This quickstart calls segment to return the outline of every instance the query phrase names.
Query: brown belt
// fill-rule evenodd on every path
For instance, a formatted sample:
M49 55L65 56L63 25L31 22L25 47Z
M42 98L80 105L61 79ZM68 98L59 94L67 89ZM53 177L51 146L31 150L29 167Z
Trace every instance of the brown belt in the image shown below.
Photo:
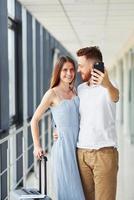
M89 151L89 152L102 150L111 149L117 149L115 147L111 146L107 147L102 147L98 149L94 149L80 148L76 148L82 150Z

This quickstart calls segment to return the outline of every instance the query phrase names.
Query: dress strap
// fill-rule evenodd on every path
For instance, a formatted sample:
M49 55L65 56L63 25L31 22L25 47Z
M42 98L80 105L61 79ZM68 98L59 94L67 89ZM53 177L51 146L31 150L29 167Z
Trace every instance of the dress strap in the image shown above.
M56 97L61 101L63 99L59 96L61 95L58 95L54 88L52 88L53 92L54 92Z

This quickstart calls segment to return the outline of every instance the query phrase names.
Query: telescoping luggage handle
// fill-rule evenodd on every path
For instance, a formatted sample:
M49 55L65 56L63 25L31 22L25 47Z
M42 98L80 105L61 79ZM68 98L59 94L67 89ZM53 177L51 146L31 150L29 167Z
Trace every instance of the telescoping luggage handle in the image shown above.
M39 192L42 193L42 162L45 162L43 163L44 167L43 166L44 169L44 182L45 180L44 188L44 192L46 196L47 194L47 157L46 156L42 156L42 157L39 161Z

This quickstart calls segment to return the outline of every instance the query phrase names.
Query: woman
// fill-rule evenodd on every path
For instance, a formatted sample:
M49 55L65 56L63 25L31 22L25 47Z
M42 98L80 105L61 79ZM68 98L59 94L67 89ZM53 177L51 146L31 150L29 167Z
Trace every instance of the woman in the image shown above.
M34 147L34 155L39 159L42 154L44 153L41 147L39 137L39 128L38 124L44 112L50 107L53 117L54 121L56 125L59 136L57 140L54 143L52 149L51 156L53 164L53 170L51 175L53 176L54 184L53 188L55 191L56 200L85 200L84 196L80 178L77 164L76 155L76 145L79 128L79 114L78 110L79 102L78 96L77 96L75 91L74 84L76 74L75 65L74 61L70 57L66 56L67 57L62 56L58 60L54 69L51 81L50 89L46 92L40 104L35 112L31 121L31 127L33 139Z

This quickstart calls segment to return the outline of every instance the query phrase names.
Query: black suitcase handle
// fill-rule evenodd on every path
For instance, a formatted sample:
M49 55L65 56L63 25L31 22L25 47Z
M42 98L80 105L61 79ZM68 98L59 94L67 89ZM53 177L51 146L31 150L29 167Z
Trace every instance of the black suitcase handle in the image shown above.
M42 193L41 189L42 187L42 175L41 171L42 173L41 167L41 163L44 162L44 178L45 182L44 191L46 196L47 194L47 157L46 156L42 156L40 160L39 161L39 192Z

